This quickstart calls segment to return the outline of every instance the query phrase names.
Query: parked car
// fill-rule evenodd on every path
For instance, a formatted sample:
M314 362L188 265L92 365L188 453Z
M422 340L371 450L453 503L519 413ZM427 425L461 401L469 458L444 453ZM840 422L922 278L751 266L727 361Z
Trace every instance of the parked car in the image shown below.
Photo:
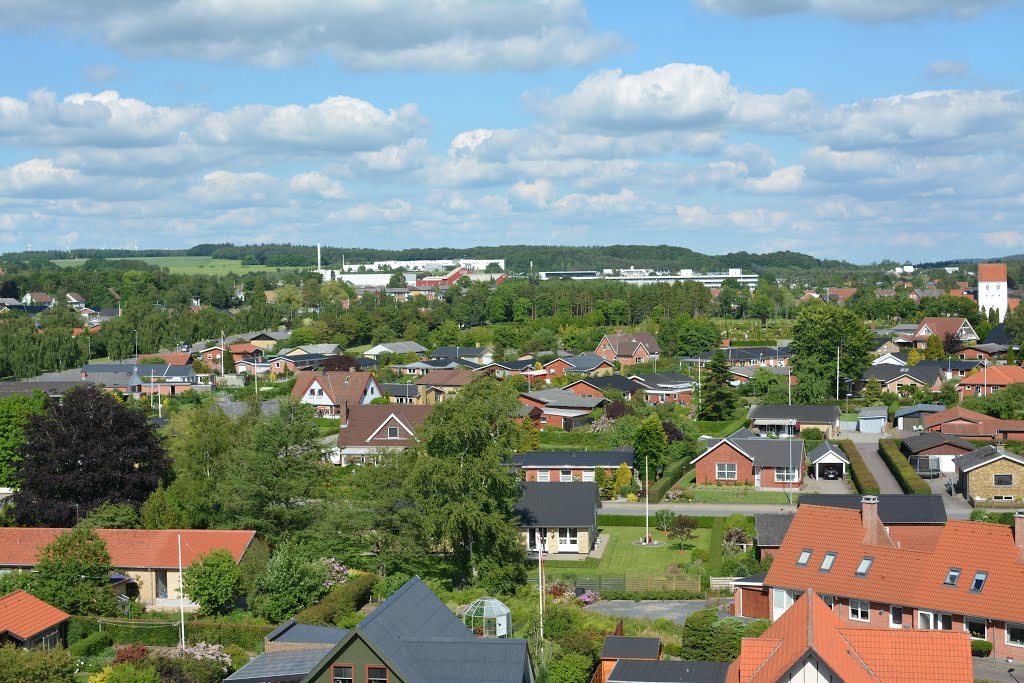
M841 472L838 465L831 464L824 467L822 473L822 478L826 480L837 480L840 478Z

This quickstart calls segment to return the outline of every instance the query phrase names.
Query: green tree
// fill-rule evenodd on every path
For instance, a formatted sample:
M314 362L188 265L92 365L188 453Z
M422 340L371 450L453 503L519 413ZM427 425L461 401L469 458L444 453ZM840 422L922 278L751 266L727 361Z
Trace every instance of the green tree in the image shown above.
M947 408L955 406L959 401L959 396L956 389L957 383L956 381L948 381L943 383L940 391L938 395L938 402L946 406Z
M916 349L911 349L908 354L907 363L908 366L914 366L918 364L923 359L921 353Z
M62 648L44 649L16 649L12 643L0 647L0 683L74 683L76 668L74 661L67 650Z
M838 352L840 382L844 378L857 378L870 363L870 353L873 342L872 334L864 323L852 310L838 306L805 305L800 307L793 329L793 340L791 344L794 371L799 381L793 392L804 394L814 392L808 398L821 400L836 395L836 365Z
M657 529L667 533L676 515L673 511L665 509L661 509L655 512L655 525Z
M232 450L244 448L248 442L247 422L230 418L216 405L209 404L200 406L187 406L171 416L169 430L175 437L167 440L168 450L173 463L174 479L167 491L167 496L184 515L186 528L210 528L217 520L220 501L217 490L227 476L228 455ZM160 516L167 514L170 503L161 500ZM152 521L148 523L161 524L166 523ZM156 514L157 508L150 511Z
M592 659L577 652L564 652L547 667L548 680L552 683L588 683L593 672L594 664Z
M80 526L59 534L54 541L40 550L35 568L36 576L33 588L35 596L66 612L77 615L112 615L115 611L115 598L109 583L111 561L105 543L92 528Z
M324 585L327 575L327 568L323 561L309 558L302 549L294 544L285 543L273 555L249 596L249 603L255 613L273 623L279 623L320 599L327 591Z
M667 533L668 537L681 545L694 537L697 526L697 521L694 517L686 516L675 516L672 520L668 528Z
M232 602L239 591L241 583L241 572L232 555L227 550L219 549L198 557L194 561L183 573L183 583L185 595L192 601L200 605L199 616L210 616L224 611Z
M223 374L234 374L236 370L234 355L228 350L223 351Z
M167 492L161 483L140 508L139 513L139 520L143 529L165 529L188 528L185 515L178 504Z
M714 609L705 609L691 614L685 621L681 638L681 659L692 661L709 661L709 657L713 647L715 630L720 619Z
M1007 312L1004 322L1005 326L1005 330L1009 338L1011 347L1024 345L1024 306L1019 306L1015 309Z
M940 360L946 357L946 353L944 348L942 339L936 334L928 337L925 344L924 354L924 358L928 360Z
M602 498L608 498L605 492L608 487L608 483L609 477L607 472L604 467L597 467L595 470L594 480L597 487Z
M726 662L731 662L739 656L741 647L741 640L744 636L744 625L739 619L726 619L719 622L713 632L712 640L708 652L709 661Z
M760 320L762 326L764 326L769 318L774 314L775 304L773 300L766 294L755 292L755 293L746 312L749 316Z
M631 487L633 482L633 473L629 466L624 463L620 463L618 467L614 478L615 488L615 493L614 497L618 496L623 487Z
M703 374L700 389L700 403L698 411L698 419L705 420L720 421L731 419L735 410L736 400L735 392L731 385L732 376L726 361L724 353L719 349L713 356L706 370Z
M388 288L405 288L407 285L406 279L403 272L399 271L392 274L387 285Z
M648 477L656 474L657 468L664 464L668 446L667 439L661 420L656 414L651 414L641 424L634 435L633 444L637 465L639 466L646 461L649 469Z
M45 414L49 400L43 392L35 392L30 396L13 395L0 401L0 487L15 487L18 482L17 473L22 457L21 448L25 442L25 429L28 424L30 416Z
M140 527L139 511L132 505L120 503L105 502L93 510L78 523L82 526L88 526L95 529L135 529Z
M884 404L884 393L882 385L877 378L872 377L866 384L862 392L862 398L866 406L879 406Z

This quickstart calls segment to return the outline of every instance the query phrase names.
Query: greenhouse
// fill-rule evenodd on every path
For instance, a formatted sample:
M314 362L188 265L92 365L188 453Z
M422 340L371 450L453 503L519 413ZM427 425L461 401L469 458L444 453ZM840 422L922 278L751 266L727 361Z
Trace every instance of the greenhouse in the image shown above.
M463 620L466 626L472 630L478 637L501 638L510 637L512 633L511 613L508 607L496 598L484 596L472 602L463 614Z

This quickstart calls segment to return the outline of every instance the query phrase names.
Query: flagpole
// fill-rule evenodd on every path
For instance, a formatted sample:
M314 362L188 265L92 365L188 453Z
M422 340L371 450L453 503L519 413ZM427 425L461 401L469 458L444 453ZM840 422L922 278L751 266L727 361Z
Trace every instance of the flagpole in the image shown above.
M179 532L177 536L178 548L179 572L179 596L180 618L180 646L183 651L185 647L185 626L183 588L183 573L181 547L181 536Z

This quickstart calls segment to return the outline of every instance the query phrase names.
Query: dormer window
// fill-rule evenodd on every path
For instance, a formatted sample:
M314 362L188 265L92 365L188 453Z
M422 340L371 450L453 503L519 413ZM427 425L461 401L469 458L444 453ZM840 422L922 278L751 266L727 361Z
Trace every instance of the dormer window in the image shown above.
M864 557L859 564L855 573L856 576L861 577L865 577L868 573L873 563L873 557Z
M797 561L797 566L805 566L807 565L812 554L812 550L808 549L803 549L800 554Z
M987 579L988 573L983 571L978 571L975 575L970 588L971 592L980 592L983 588Z
M959 579L961 573L961 569L957 568L950 568L945 579L944 584L950 586L956 586Z
M399 427L389 427L387 433L387 439L399 439Z
M825 572L829 572L831 569L836 557L836 553L832 552L828 552L823 559L820 567L820 571Z

